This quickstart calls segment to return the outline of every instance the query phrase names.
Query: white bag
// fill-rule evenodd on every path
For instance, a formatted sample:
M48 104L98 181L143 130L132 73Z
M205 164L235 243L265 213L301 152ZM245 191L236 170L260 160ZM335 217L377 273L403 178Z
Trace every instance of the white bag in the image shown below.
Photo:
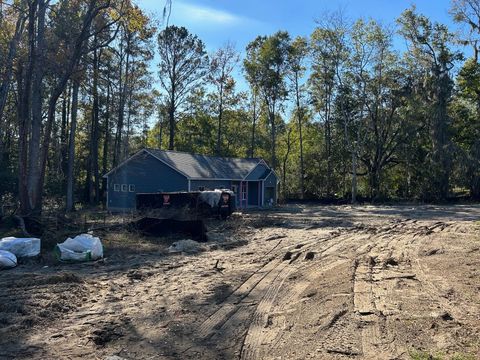
M100 239L89 234L82 234L72 238L68 238L64 243L57 244L56 249L58 249L59 255L59 259L65 261L84 261L95 260L103 257L103 247Z
M169 247L168 251L171 253L181 253L179 252L194 253L199 252L202 250L202 246L197 242L193 240L180 240L175 242Z
M4 269L11 268L17 266L17 260L16 256L12 253L8 251L2 250L0 250L0 269Z
M212 191L204 191L200 193L199 198L202 202L206 203L212 207L218 206L222 192L221 190L216 189Z
M0 239L0 250L8 251L14 254L17 258L24 257L31 257L39 255L40 251L41 242L39 238L25 238L8 237Z

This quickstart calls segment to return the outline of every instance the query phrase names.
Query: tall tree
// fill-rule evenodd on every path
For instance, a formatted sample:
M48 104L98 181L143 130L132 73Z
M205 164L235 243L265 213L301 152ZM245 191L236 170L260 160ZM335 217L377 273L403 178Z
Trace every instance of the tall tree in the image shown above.
M360 159L364 166L368 175L370 194L372 201L384 196L381 189L382 177L386 168L399 163L396 150L406 141L406 133L407 127L404 122L404 118L399 115L399 109L403 104L403 84L405 80L403 75L405 71L398 65L400 62L397 56L392 50L392 31L380 25L373 20L364 26L366 36L363 43L371 54L370 59L365 68L358 76L358 80L362 83L366 99L365 103L366 111L365 126L369 129L364 136L363 147Z
M21 103L19 111L21 125L19 155L20 160L19 169L19 194L22 214L38 213L42 210L43 192L47 162L55 119L57 101L65 90L68 82L77 67L81 57L88 48L88 41L94 35L91 30L91 23L110 6L110 1L91 1L74 3L60 2L49 8L49 1L36 1L29 4L28 33L29 47L25 68L21 65L18 69L25 69L24 73L19 73L20 78L20 93ZM47 18L52 21L54 27L50 37L46 39L46 28ZM45 92L45 75L50 77L48 97ZM50 61L53 57L59 61ZM42 119L46 112L46 120ZM109 26L108 22L105 27Z
M260 36L247 45L247 56L243 63L249 79L254 79L257 85L267 109L270 126L271 136L271 167L277 168L276 147L276 126L277 115L288 93L285 79L289 68L288 57L290 45L290 37L288 32L280 31L270 36Z
M16 57L18 46L24 31L25 23L27 19L26 14L26 7L27 9L26 1L22 1L17 4L18 8L17 13L13 12L10 16L16 15L16 19L14 31L8 44L8 50L4 59L0 67L0 141L0 154L3 149L2 142L3 138L2 133L3 126L2 121L7 98L12 80L13 70L13 64Z
M462 105L462 101L473 104L473 113L471 117L462 113L458 113L457 123L455 124L457 137L459 142L459 146L464 152L467 186L469 187L471 196L475 198L480 198L480 175L479 171L480 157L480 63L479 55L480 49L480 0L452 0L452 5L450 11L455 22L459 23L464 29L464 33L460 35L460 42L471 47L474 53L472 58L466 61L459 73L458 79L458 83L460 91L457 104L471 114L472 111Z
M470 191L470 195L476 199L480 199L480 64L473 58L467 60L459 72L457 80L459 89L458 96L452 107L453 109L455 120L453 124L456 143L459 148L462 155L459 162L464 170L463 178L465 179L464 184Z
M310 38L311 62L312 70L309 79L309 89L313 105L320 118L320 125L323 129L324 139L323 143L324 147L321 157L327 165L320 171L325 174L324 195L331 198L333 190L335 168L334 163L339 161L334 158L334 144L336 140L334 122L335 115L342 120L343 124L350 124L349 112L345 111L335 114L335 106L336 98L340 92L340 87L344 86L346 65L350 52L348 48L349 27L340 11L331 14L326 13L318 23ZM342 171L344 184L347 171L347 158L341 156L343 167ZM349 137L345 136L345 143L342 144L342 148L351 152L352 148ZM352 187L355 188L355 175L352 173ZM346 126L340 126L340 133L345 133ZM356 191L352 191L353 198Z
M460 54L449 49L454 37L445 25L437 23L432 24L428 18L416 13L416 9L413 7L404 11L398 20L400 27L400 32L408 42L411 47L407 55L413 57L425 71L424 83L425 89L426 103L430 103L432 116L430 128L432 140L430 159L431 172L433 179L433 196L444 200L449 194L452 163L451 136L449 126L450 121L447 110L448 105L451 99L453 84L450 74L455 62L461 58Z
M177 111L184 103L190 91L207 73L208 57L206 54L204 44L196 35L190 34L186 28L172 25L161 31L158 37L158 46L160 59L159 68L160 81L162 86L166 93L168 101L169 131L169 149L173 151L177 116Z
M234 47L231 43L227 43L223 47L219 49L211 56L210 61L209 72L207 76L208 81L214 86L216 92L214 97L217 110L217 117L218 121L217 130L217 138L216 153L219 157L222 153L221 144L222 146L222 123L226 97L231 96L234 88L235 82L232 76L235 67L239 60L239 56Z
M466 27L464 32L458 40L465 45L470 45L474 53L473 57L476 62L479 62L480 42L480 0L451 0L451 6L450 13L453 17L454 21Z
M307 40L302 37L297 37L292 42L289 51L288 59L290 68L289 77L292 84L295 101L295 110L297 118L297 122L299 135L300 157L300 198L303 199L305 192L304 180L305 176L303 146L303 121L305 110L305 105L303 104L304 98L304 87L301 81L306 69L304 63L309 52Z

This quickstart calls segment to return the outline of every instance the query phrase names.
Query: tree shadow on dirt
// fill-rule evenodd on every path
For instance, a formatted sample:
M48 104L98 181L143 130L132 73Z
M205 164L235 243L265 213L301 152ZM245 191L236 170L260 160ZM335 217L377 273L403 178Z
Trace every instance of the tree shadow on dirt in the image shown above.
M75 311L80 304L83 297L87 294L87 289L82 278L70 272L58 272L40 275L33 273L19 272L15 269L7 271L2 271L0 277L0 358L10 359L31 358L43 358L42 344L34 344L29 341L32 331L45 327L50 326L70 312Z

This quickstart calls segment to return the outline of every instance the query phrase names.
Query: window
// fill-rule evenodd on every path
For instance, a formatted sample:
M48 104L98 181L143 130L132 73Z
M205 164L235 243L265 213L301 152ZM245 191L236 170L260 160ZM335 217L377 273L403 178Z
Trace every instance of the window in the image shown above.
M247 184L246 182L242 182L241 185L241 199L243 200L247 200Z
M122 184L121 187L121 191L123 192L127 192L128 189L127 184Z
M129 187L129 192L135 192L135 185L134 184L130 184Z
M115 192L119 192L120 190L120 184L114 184L114 190Z

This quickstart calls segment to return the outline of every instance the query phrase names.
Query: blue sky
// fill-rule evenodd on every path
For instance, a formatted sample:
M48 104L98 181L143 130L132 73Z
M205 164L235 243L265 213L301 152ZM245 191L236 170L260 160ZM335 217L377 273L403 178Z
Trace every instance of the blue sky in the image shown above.
M326 11L334 11L343 8L345 13L351 20L361 17L371 17L386 24L393 23L403 10L415 4L419 12L428 16L434 21L452 24L448 11L450 4L450 0L419 0L415 1L399 0L265 0L173 0L172 13L170 23L187 27L190 31L198 35L206 44L209 50L217 48L227 41L231 41L237 45L238 50L243 50L248 43L258 35L267 35L279 30L288 30L292 36L310 34L315 26L315 21ZM150 12L156 13L160 16L163 10L164 0L136 0L140 7Z
M315 20L322 16L325 12L342 9L346 16L353 21L361 17L374 19L386 24L394 24L397 17L407 8L415 3L418 12L428 16L431 20L447 24L453 30L457 29L448 13L450 6L450 0L298 0L173 0L172 12L169 24L184 26L203 40L210 53L230 40L235 45L237 50L243 55L246 45L258 35L268 35L280 30L287 30L293 37L299 35L309 36L315 26ZM156 14L159 19L162 13L165 0L136 0L137 4L148 13ZM241 79L238 86L244 91L246 85ZM402 47L402 40L398 37L395 42L398 47Z

